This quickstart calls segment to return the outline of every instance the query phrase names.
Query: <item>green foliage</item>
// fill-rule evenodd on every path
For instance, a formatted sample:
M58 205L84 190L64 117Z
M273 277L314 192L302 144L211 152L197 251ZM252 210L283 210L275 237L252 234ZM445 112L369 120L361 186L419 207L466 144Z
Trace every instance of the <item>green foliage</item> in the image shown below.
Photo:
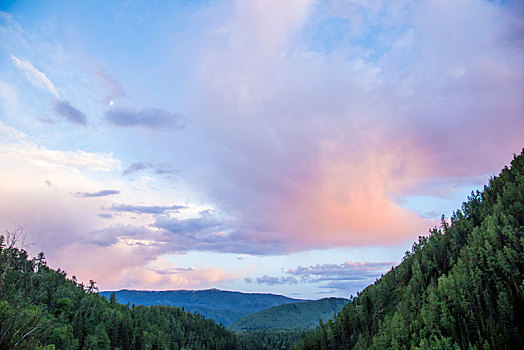
M235 321L228 329L238 332L262 329L300 330L315 328L319 319L326 321L342 309L343 306L349 302L349 300L340 298L326 298L318 300L295 303L285 304L269 308L243 317Z
M283 350L296 348L296 344L301 340L303 331L293 330L258 329L246 332L240 333L240 339L244 347L248 349L259 350Z
M51 269L46 266L43 254L31 260L24 249L15 247L20 230L12 234L8 234L7 240L0 235L0 349L147 349L232 349L251 348L246 345L242 345L235 334L218 325L212 320L186 312L176 307L156 306L149 307L139 306L131 308L116 302L114 296L109 301L96 293L96 287L92 281L85 287L81 284L76 283L76 278L68 279L64 271Z
M431 230L427 237L421 237L406 254L401 264L391 270L375 283L364 290L350 303L343 308L334 319L320 325L304 336L300 344L302 349L411 349L524 349L524 207L524 153L512 159L511 169L505 167L499 176L492 179L482 192L473 193L457 212L453 214L449 223L443 218L440 228Z

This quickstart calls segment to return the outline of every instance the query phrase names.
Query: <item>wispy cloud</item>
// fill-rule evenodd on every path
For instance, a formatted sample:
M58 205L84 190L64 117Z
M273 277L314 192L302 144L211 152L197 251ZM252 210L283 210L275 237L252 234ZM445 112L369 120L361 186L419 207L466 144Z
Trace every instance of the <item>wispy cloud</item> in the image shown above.
M104 101L105 103L109 103L111 101L115 99L124 97L127 95L124 88L121 83L107 72L101 65L96 67L95 72L96 75L100 80L108 91L108 93Z
M45 74L36 68L28 61L20 59L13 55L10 56L16 66L25 72L27 78L32 85L40 89L48 92L54 95L57 99L61 99L58 92L54 85Z
M142 246L143 244L138 241L152 234L150 230L142 226L127 225L121 224L116 224L97 230L92 231L81 237L81 241L84 243L100 246L111 246L117 243L121 240L125 241L128 240L138 238L139 240L132 243L129 245L136 246Z
M75 196L84 198L99 197L103 197L120 194L120 190L100 190L102 191L92 192L78 192L74 193Z
M164 229L173 234L192 237L207 236L211 234L214 236L226 227L225 223L209 212L203 212L200 217L195 218L179 219L174 217L162 216L157 217L154 226L158 228ZM223 234L219 234L219 236L224 236Z
M123 171L123 176L128 175L136 173L146 169L152 168L153 166L154 165L150 162L137 162L132 164Z
M358 281L374 277L386 271L396 264L395 262L357 262L347 261L341 264L320 264L308 266L299 266L293 269L287 269L286 273L300 278L302 281L310 283L316 283L324 281L333 281L337 280L348 281Z
M145 170L151 170L154 174L159 175L169 175L176 174L179 172L168 164L159 164L151 162L137 162L132 164L123 171L123 176L129 175Z
M153 271L158 274L163 275L168 275L185 273L185 272L197 270L193 267L186 267L184 268L172 268L158 269L150 268L147 270Z
M347 261L341 264L320 264L308 266L299 266L294 269L290 268L284 272L285 276L271 276L267 274L257 278L247 277L244 280L245 283L254 283L270 285L295 284L302 283L313 283L318 284L317 288L344 290L348 291L355 289L355 286L362 287L370 283L397 263L391 262L357 262Z
M119 204L114 204L107 210L118 212L129 212L139 214L157 214L176 213L183 209L188 207L180 205L164 206L145 206L141 205Z
M107 111L105 115L106 119L110 124L121 127L141 127L158 130L167 129L181 129L185 127L185 118L181 115L157 108L146 107L140 110L137 110L129 108L113 108Z
M0 122L0 135L3 141L0 145L0 159L19 161L32 164L41 168L57 167L58 168L74 168L89 171L102 171L106 172L116 170L120 168L121 160L114 158L112 153L102 153L88 152L80 150L76 151L66 151L50 149L36 144L25 134Z
M298 279L292 276L284 276L278 277L266 275L264 275L264 276L256 278L256 279L256 283L260 284L273 285L278 285L287 284L289 285L294 284L298 284ZM244 279L244 282L249 283L254 283L255 281L251 278L248 277Z
M58 99L54 101L54 108L55 112L66 119L70 122L76 124L80 124L85 126L87 123L87 118L85 114L76 108L71 105L69 101L63 100L58 100Z

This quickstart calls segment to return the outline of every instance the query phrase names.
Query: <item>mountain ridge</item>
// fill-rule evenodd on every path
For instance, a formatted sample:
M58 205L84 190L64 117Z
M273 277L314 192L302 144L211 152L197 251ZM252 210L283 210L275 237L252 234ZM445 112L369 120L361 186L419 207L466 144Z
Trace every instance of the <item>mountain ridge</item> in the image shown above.
M296 299L277 294L267 293L247 293L235 291L229 291L213 288L202 290L179 290L147 291L141 290L123 289L115 291L102 291L99 294L108 298L114 293L117 301L124 304L130 304L150 306L154 305L173 306L184 308L185 310L202 315L226 326L243 316L266 309L270 307L288 303L293 303L307 301L303 299Z
M98 292L101 294L105 294L115 292L129 291L130 292L221 292L234 293L254 295L268 295L279 296L291 299L298 300L309 301L325 299L327 298L313 299L298 299L294 298L281 294L270 293L258 292L246 292L216 288L196 289L172 289L158 290L122 288L118 290L103 290Z
M350 302L350 299L332 297L315 300L283 304L265 309L255 313L249 314L238 319L226 328L238 332L258 330L302 330L315 328L318 324L320 318L325 322L335 314L339 312L343 306Z

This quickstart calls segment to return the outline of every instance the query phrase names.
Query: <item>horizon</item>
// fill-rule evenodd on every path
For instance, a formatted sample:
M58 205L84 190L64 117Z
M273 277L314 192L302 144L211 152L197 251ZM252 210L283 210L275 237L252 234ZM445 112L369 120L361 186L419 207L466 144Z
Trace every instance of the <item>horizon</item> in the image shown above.
M78 278L79 282L95 281L100 290L217 290L280 295L299 299L350 298L399 263L414 242L458 209L472 191L480 190L524 148L524 5L517 1L494 2L485 0L405 2L324 0L260 1L91 2L75 3L64 1L35 2L26 0L0 3L0 196L0 229L11 232L21 225L30 242L29 253L45 252L48 264Z
M189 289L164 290L141 290L129 289L123 288L125 289L113 290L101 290L97 293L103 293L127 291L138 292L194 292L209 291L228 292L233 293L250 294L265 295L269 295L282 296L291 299L299 301L307 301L320 300L318 299L298 299L290 297L285 295L277 294L266 292L246 292L231 290L225 290L216 288L196 289L187 290ZM344 299L349 299L347 298L341 298ZM319 299L324 299L323 297Z

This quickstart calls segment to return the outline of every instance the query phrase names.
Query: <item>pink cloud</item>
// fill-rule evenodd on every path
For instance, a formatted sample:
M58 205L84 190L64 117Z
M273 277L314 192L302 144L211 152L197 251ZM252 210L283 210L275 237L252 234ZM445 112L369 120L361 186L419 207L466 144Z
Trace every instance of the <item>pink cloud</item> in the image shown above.
M327 49L315 46L316 33L310 27L322 28L323 5L309 7L307 16L301 15L301 29L294 28L278 52L268 56L254 54L253 45L233 45L235 36L257 31L260 43L274 34L259 30L260 23L269 27L270 21L260 21L240 11L222 25L229 29L202 54L199 92L206 117L202 134L213 146L192 154L191 164L206 164L185 171L186 177L226 214L238 219L241 238L272 248L275 242L284 244L290 250L343 245L388 244L412 239L436 224L399 205L398 197L416 194L443 196L441 183L469 183L499 171L523 145L524 73L522 47L520 6L512 3L505 6L484 2L407 2L404 8L379 1L370 7L362 2L342 14L330 12L332 16L347 20L349 29L357 15L363 13L361 30L340 36L338 44ZM230 24L245 23L241 30Z
M0 189L0 220L5 226L23 224L39 249L47 252L51 266L60 266L85 281L94 278L104 290L128 286L151 289L204 287L239 277L217 268L195 269L158 263L157 256L194 250L258 254L262 255L341 246L394 244L411 240L436 224L401 206L398 197L417 195L443 196L465 183L483 183L490 174L498 172L524 145L524 71L522 23L522 4L480 2L407 1L403 7L388 1L353 1L349 7L336 1L328 5L308 1L238 2L226 16L215 16L204 32L210 33L193 64L196 72L187 72L193 102L192 123L175 137L168 133L153 138L175 159L182 180L219 214L185 218L178 217L174 205L126 205L123 211L165 215L126 221L126 225L105 226L110 216L100 217L100 206L115 209L111 198L74 198L70 193L105 194L126 189L104 186L85 176L87 172L109 172L119 170L121 162L109 154L49 150L24 141L0 144L0 160L5 166L0 178L8 187ZM153 162L141 162L127 169L154 169ZM344 23L333 36L331 22Z
M182 268L174 269L161 260L157 259L160 253L157 247L153 246L130 244L119 244L103 247L76 243L68 246L65 252L54 256L52 266L59 266L65 271L75 275L81 281L85 282L94 279L101 290L111 290L123 288L129 288L153 290L178 289L191 289L208 288L222 282L236 279L240 275L228 272L223 269L211 267L205 268ZM154 268L148 267L152 263Z

